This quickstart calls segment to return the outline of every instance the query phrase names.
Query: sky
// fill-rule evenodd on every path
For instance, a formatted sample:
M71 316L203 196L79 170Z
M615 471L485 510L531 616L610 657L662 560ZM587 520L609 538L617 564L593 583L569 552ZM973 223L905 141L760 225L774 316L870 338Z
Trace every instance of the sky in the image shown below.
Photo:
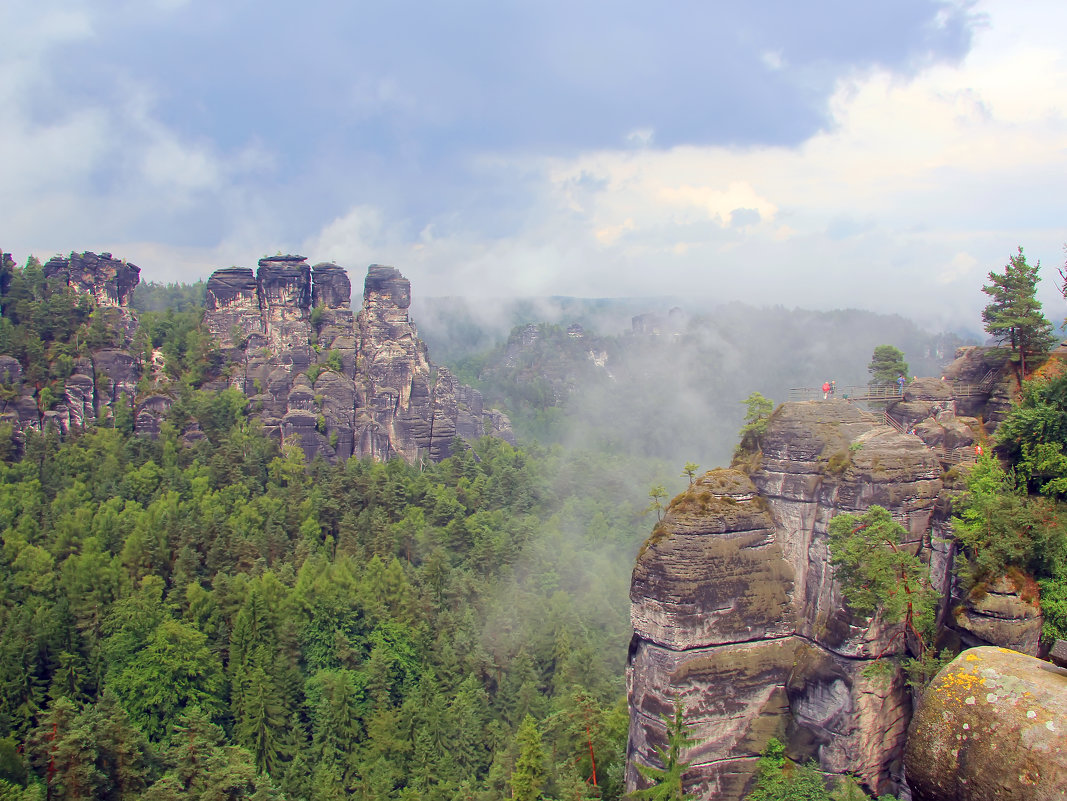
M357 287L369 263L395 264L412 282L415 296L520 297L681 297L815 308L855 307L903 314L933 328L978 329L988 272L1002 269L1019 246L1042 267L1041 300L1057 323L1067 312L1057 287L1067 234L1067 4L1056 2L823 1L704 2L408 2L233 0L10 0L0 5L0 246L19 261L73 251L109 251L139 265L146 281L194 281L223 266L254 266L261 256L292 252L347 267Z

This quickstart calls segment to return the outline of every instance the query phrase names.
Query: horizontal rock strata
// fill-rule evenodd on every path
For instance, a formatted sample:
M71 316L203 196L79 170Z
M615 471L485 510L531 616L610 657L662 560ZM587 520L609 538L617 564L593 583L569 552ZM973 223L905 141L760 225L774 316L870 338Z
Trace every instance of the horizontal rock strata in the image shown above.
M686 756L688 790L703 798L742 799L750 787L757 758L772 735L786 743L788 756L800 761L815 759L826 773L854 773L871 791L884 792L900 788L905 730L910 716L910 697L901 675L874 679L863 676L863 668L879 655L902 651L902 639L877 620L855 619L846 608L829 563L828 524L837 513L863 511L873 503L886 507L908 530L908 546L931 559L934 534L942 524L937 515L942 466L918 437L901 434L845 401L785 404L773 414L763 438L758 468L749 477L732 469L709 472L673 501L637 559L631 587L633 640L627 678L631 710L629 787L640 786L634 763L655 764L655 747L665 745L664 717L679 699L696 745ZM946 571L950 560L940 559L935 569Z

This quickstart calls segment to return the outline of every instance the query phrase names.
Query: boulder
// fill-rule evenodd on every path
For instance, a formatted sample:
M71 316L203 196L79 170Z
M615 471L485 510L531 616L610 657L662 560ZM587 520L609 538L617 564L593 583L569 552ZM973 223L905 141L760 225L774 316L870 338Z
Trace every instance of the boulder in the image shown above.
M1067 782L1067 670L1026 655L998 647L978 647L963 652L937 675L923 694L910 725L905 759L908 778L915 801L1049 801L1063 798Z
M1036 583L1021 575L1012 577L1001 577L984 588L978 593L972 592L953 612L951 621L954 627L966 635L965 640L972 645L996 645L1036 657L1039 652L1043 620Z

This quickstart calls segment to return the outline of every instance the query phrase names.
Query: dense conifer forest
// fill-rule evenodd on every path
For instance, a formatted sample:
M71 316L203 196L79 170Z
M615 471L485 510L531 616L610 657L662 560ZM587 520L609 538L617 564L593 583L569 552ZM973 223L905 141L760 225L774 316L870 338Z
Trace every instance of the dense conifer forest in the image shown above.
M151 288L153 311L142 311L134 350L163 349L178 398L156 439L137 435L122 403L111 419L62 439L54 430L29 431L17 449L7 425L0 471L0 796L6 799L333 798L504 798L523 785L557 798L620 798L627 722L622 678L629 628L626 595L631 561L646 528L644 487L663 479L649 463L485 439L438 464L413 467L401 461L306 464L300 448L265 437L238 391L198 389L220 361L201 328L193 289ZM41 405L62 396L65 364L90 349L119 341L114 321L64 289L49 286L34 263L7 271L0 343L36 381ZM193 418L204 436L181 435Z

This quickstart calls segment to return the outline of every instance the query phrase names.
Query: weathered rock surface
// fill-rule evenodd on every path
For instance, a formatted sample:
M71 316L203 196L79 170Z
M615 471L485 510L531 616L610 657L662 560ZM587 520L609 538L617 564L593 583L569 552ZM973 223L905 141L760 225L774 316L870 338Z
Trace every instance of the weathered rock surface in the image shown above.
M234 267L215 271L209 279L206 290L206 306L205 323L208 329L224 349L233 347L238 343L246 343L251 335L266 335L266 323L256 280L251 269Z
M910 726L906 756L907 774L915 801L1046 801L1063 798L1067 784L1067 670L1003 648L983 647L965 651L939 673L924 694Z
M965 601L953 610L952 621L954 628L970 636L964 638L968 645L996 645L1033 656L1039 654L1043 617L1037 595L1037 588L1020 587L1009 577L1001 577L976 595L972 593Z
M509 420L500 412L484 408L480 394L429 362L426 349L408 315L411 298L410 282L394 268L374 265L369 269L358 321L351 307L351 283L346 271L334 263L320 263L311 268L303 256L283 255L261 259L257 271L238 267L216 270L207 283L204 325L219 345L226 369L203 385L205 389L237 388L249 398L251 412L259 416L268 435L298 442L309 460L319 456L332 460L369 456L376 458L440 459L450 455L454 437L473 439L489 432L514 443ZM139 268L106 254L86 253L54 258L44 267L45 276L87 296L94 308L124 335L123 347L104 347L76 360L52 409L42 408L37 387L24 385L22 365L12 356L0 355L0 383L6 391L0 402L0 417L13 427L16 441L27 428L82 429L113 418L116 403L128 404L137 433L155 437L173 400L160 351L134 356L130 347L137 322L127 305L139 280ZM193 420L182 439L191 444L204 436Z
M261 260L258 272L236 268L217 271L209 280L206 325L225 347L228 359L237 366L232 383L248 395L269 434L296 438L310 460L319 455L331 460L367 456L385 460L396 455L411 461L421 458L441 459L450 454L453 437L477 438L488 431L513 442L509 421L499 412L483 409L480 393L455 381L443 367L433 381L433 368L408 314L411 299L410 282L394 268L373 264L368 271L360 314L356 317L351 310L351 282L342 267L324 262L311 269L302 256L280 256ZM312 368L317 376L313 387L309 375Z
M139 281L140 267L112 257L110 253L98 254L86 252L79 254L72 253L67 257L55 256L42 267L45 278L62 280L66 285L78 292L89 296L96 307L128 308L131 296Z
M785 741L788 755L802 761L813 757L827 773L854 773L869 789L884 792L900 788L905 729L910 715L910 696L899 674L887 680L863 677L863 667L879 655L903 651L903 640L881 622L854 618L846 609L828 562L828 523L840 512L862 512L873 503L886 507L909 530L908 546L928 556L941 484L939 461L917 437L901 434L845 401L785 404L775 412L763 437L760 464L749 478L734 470L710 472L674 501L637 559L631 591L634 633L628 675L631 712L629 786L639 783L634 760L648 761L664 740L663 715L680 699L693 736L701 743L689 753L691 792L718 799L741 799L748 790L757 757L772 735ZM948 559L933 560L936 570L948 570Z
M257 275L258 290L265 319L267 338L272 349L277 353L305 350L311 343L310 313L311 309L311 270L303 256L278 256L260 259Z

